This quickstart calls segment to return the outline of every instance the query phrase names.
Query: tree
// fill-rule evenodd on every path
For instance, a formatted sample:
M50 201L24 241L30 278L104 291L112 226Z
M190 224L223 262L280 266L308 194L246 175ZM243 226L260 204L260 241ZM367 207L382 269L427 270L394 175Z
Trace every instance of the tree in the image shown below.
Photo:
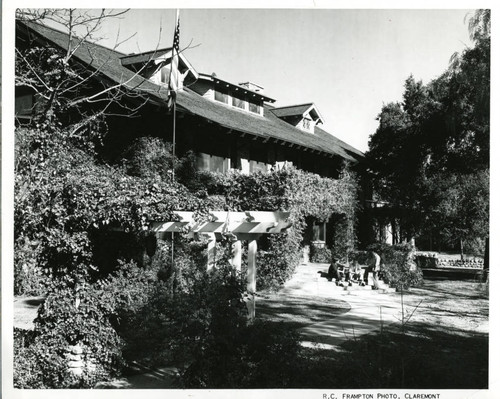
M378 118L379 126L376 132L370 137L368 159L370 163L373 185L377 194L384 200L405 210L407 228L418 234L435 229L440 231L439 235L450 244L456 239L463 243L486 233L488 228L489 128L490 14L488 10L479 10L470 17L469 30L474 47L465 49L462 53L453 55L449 68L440 76L426 85L410 76L405 82L402 104L392 103L384 106ZM476 198L476 202L471 204L472 198Z
M481 248L477 248L475 241L478 237L483 241L488 234L489 192L489 171L480 171L472 174L437 174L425 182L423 198L424 206L428 211L425 217L426 224L434 229L447 244L454 245L459 243L461 256L464 257L464 245L476 254L482 253Z

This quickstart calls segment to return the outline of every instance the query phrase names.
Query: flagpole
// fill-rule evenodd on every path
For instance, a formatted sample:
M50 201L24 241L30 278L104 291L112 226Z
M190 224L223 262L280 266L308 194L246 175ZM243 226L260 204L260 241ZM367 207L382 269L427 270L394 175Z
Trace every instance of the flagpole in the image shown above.
M176 133L176 93L169 93L173 101L173 106L172 115L173 119L172 142L172 185L175 180L175 167ZM172 69L174 66L174 57L179 55L174 53L176 52L176 36L178 35L179 15L179 10L176 11L174 34L174 42L172 48L172 54L168 89L173 89L171 84L172 74ZM172 232L171 262L174 275L174 283L172 288L175 289L175 268L174 245L174 232ZM177 89L178 86L174 88Z
M174 182L175 178L175 164L176 144L176 101L174 101L173 104L173 127L172 148L172 182Z

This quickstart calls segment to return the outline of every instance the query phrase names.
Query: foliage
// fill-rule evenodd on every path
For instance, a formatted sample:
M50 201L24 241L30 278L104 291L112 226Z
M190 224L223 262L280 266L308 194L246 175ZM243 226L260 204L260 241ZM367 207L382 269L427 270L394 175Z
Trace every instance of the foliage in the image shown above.
M402 228L409 234L430 234L434 237L441 237L446 244L454 246L460 241L483 238L488 228L488 195L487 184L489 177L489 113L490 83L490 10L478 10L469 19L469 29L474 45L453 56L449 68L440 76L426 85L411 76L406 80L402 103L392 103L384 105L379 116L379 128L370 138L368 157L373 185L380 198L390 202L395 209L405 209ZM478 201L473 207L463 207L468 200L474 198ZM481 182L481 195L477 196L478 188L474 181ZM440 231L444 224L446 231Z
M207 198L224 198L219 203L225 210L236 211L258 210L271 211L281 210L290 212L289 220L293 225L283 233L260 240L258 258L258 289L267 288L275 289L282 285L293 273L301 257L301 247L306 227L306 217L313 217L319 221L325 221L334 216L342 220L338 230L343 236L338 238L338 246L344 252L353 247L355 242L354 231L355 216L357 208L357 179L353 172L346 166L338 179L323 178L318 175L290 168L273 171L269 173L256 173L248 175L237 173L222 174L207 172L198 172L192 186L196 190L205 187Z
M104 90L89 83L100 71L89 72L73 62L75 54L83 49L93 50L75 36L74 28L93 22L83 38L91 38L103 18L114 14L102 14L89 21L76 16L76 9L59 14L50 12L43 14L59 20L71 34L66 51L32 43L16 52L16 84L19 89L37 93L32 122L16 129L15 160L15 294L48 294L36 320L35 335L18 353L27 376L18 367L16 381L22 387L91 387L99 379L108 379L119 373L125 361L143 351L152 359L194 359L229 348L239 351L237 340L252 329L247 327L243 278L228 266L228 242L218 246L218 268L211 273L206 272L206 242L192 242L185 235L176 234L173 263L170 245L159 243L156 254L141 252L154 241L144 231L151 221L173 220L173 210L193 210L197 218L206 217L209 210L284 210L289 211L292 227L282 234L263 239L259 255L259 289L266 287L277 288L291 276L300 258L300 248L307 215L325 222L333 213L345 215L352 236L354 219L356 178L347 168L338 181L290 168L268 174L258 173L247 176L237 173L225 175L195 172L192 153L180 160L172 158L169 145L158 138L140 138L125 154L121 165L107 166L99 156L99 149L107 130L106 113L122 111L129 102L121 101L126 94L119 86ZM87 366L82 379L69 375L66 356L68 345L82 345ZM150 351L144 348L144 336L152 337ZM255 334L264 336L266 327L255 326ZM274 350L273 343L268 340L265 349ZM170 175L172 166L177 174L174 182ZM137 110L125 109L130 117ZM272 339L279 342L280 338L273 333ZM121 247L111 244L121 240Z
M41 151L36 151L38 136L45 134L41 131L19 130L21 139L17 149L15 221L16 293L26 292L26 287L22 287L21 271L25 269L32 270L44 270L48 275L63 276L73 273L77 275L100 276L99 265L95 264L93 235L99 230L114 228L139 233L150 220L164 220L172 217L172 210L192 209L200 208L200 202L180 184L128 176L120 169L98 164L95 159L54 136L47 137L47 151L58 153L58 157L44 156L45 162L37 162Z
M41 387L46 388L92 387L97 381L106 379L115 375L121 367L121 343L110 323L108 317L111 311L107 295L103 292L92 287L82 287L76 293L66 288L54 288L43 305L35 322L35 337L32 343L23 350L23 354L27 359L28 364L15 366L21 375L27 370L35 370L36 378L26 381L19 381L20 384L31 384L22 387L29 388ZM83 349L84 373L81 377L76 377L69 371L67 357L69 345L81 344Z
M330 263L332 260L332 252L329 248L325 247L317 247L313 245L310 248L310 260L311 262L320 263Z
M22 361L15 364L15 377L17 386L25 388L67 388L72 387L91 388L99 381L109 380L119 374L124 364L122 349L125 343L117 333L121 318L134 313L138 307L144 306L151 295L157 279L156 274L150 270L138 268L135 264L122 262L118 271L108 278L89 285L84 281L78 282L74 289L69 288L64 284L52 284L51 289L35 321L35 329L27 340L20 336L15 337L16 346L19 350L16 354ZM82 347L83 373L81 377L73 375L68 368L67 353L69 346L78 345Z
M132 176L137 176L154 180L160 180L167 181L171 178L171 174L173 163L171 144L157 137L140 137L127 149L123 155L125 159L124 161L127 173Z
M398 291L403 291L413 287L421 285L423 281L422 271L417 268L415 261L415 254L413 249L410 244L401 244L392 246L387 244L371 244L367 249L375 252L381 256L381 271L382 277L387 283Z
M257 290L266 289L276 290L292 277L296 267L300 262L301 257L300 242L301 237L296 229L289 229L287 232L269 237L267 250L258 251L257 258Z
M284 388L293 384L297 366L301 363L301 348L298 333L288 328L283 324L275 324L258 321L249 325L241 324L220 336L211 336L204 346L200 348L198 355L182 375L182 382L185 388Z
M459 241L462 245L465 244L476 253L479 252L482 256L484 248L477 248L477 241L488 235L489 199L489 171L480 171L470 174L439 174L425 181L425 195L426 205L430 210L427 216L430 225L439 230L439 234L444 241L452 245ZM463 247L460 247L461 252L463 255Z

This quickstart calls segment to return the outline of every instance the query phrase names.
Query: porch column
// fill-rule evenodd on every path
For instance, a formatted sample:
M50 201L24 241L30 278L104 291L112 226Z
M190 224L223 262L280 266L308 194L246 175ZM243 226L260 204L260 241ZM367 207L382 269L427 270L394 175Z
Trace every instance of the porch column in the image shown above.
M215 266L216 260L216 238L214 233L208 233L205 235L209 237L208 246L207 267L207 271L208 271L212 270Z
M248 251L248 257L247 280L247 290L249 298L247 302L247 307L250 321L255 318L255 303L256 281L256 263L257 243L257 239L249 240Z
M239 271L241 271L241 258L242 254L241 247L241 242L242 241L239 240L232 242L231 247L232 245L232 258L231 263L234 268Z

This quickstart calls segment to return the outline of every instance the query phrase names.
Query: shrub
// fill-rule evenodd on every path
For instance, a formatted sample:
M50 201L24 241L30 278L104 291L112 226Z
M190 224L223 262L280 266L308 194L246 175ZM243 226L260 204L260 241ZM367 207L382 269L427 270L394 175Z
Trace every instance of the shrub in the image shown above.
M415 262L415 253L411 244L400 244L392 246L388 244L371 244L367 249L378 253L381 257L381 271L383 278L390 286L395 287L398 291L402 291L412 287L421 285L423 281L423 276L422 272L417 266Z
M233 326L221 335L210 335L199 347L195 359L182 374L181 380L185 388L285 388L293 386L294 380L302 360L299 334L282 323L273 323L257 321L249 325L242 323Z
M125 159L124 163L127 171L130 175L148 178L166 180L170 178L172 170L173 161L171 144L157 137L140 137L134 141L130 147L125 151L123 155Z
M37 365L37 353L31 345L32 345L36 336L35 331L14 328L14 379L14 387L17 388L33 388L31 389L43 388L43 372Z
M276 290L282 286L285 282L291 278L296 268L300 261L302 254L300 247L300 241L296 230L290 230L285 233L278 235L273 235L268 238L268 245L267 250L258 252L257 257L257 266L258 270L257 277L257 290L266 289Z
M80 387L91 388L98 380L107 380L118 374L123 364L121 356L121 348L123 344L113 328L110 319L115 312L116 300L116 293L106 290L106 286L85 284L75 289L60 286L52 289L40 310L38 316L35 320L35 330L38 335L31 349L37 354L37 365L43 372L43 385L48 388L64 388L76 385ZM67 347L79 344L83 349L83 355L84 363L90 367L84 368L84 373L81 379L70 378L66 357Z
M25 388L68 388L72 387L91 388L96 382L108 380L119 375L124 364L122 353L124 342L115 329L120 325L122 318L128 317L147 304L157 278L155 272L150 269L141 269L134 263L120 262L120 269L107 279L91 284L79 281L72 289L67 282L53 283L35 321L35 331L31 333L18 333L15 337L16 356L19 360L15 365L15 379L16 387ZM69 347L77 344L82 347L83 375L78 377L69 371L67 356Z
M330 263L332 260L332 251L326 247L317 247L313 245L311 245L310 250L310 261L316 263Z

